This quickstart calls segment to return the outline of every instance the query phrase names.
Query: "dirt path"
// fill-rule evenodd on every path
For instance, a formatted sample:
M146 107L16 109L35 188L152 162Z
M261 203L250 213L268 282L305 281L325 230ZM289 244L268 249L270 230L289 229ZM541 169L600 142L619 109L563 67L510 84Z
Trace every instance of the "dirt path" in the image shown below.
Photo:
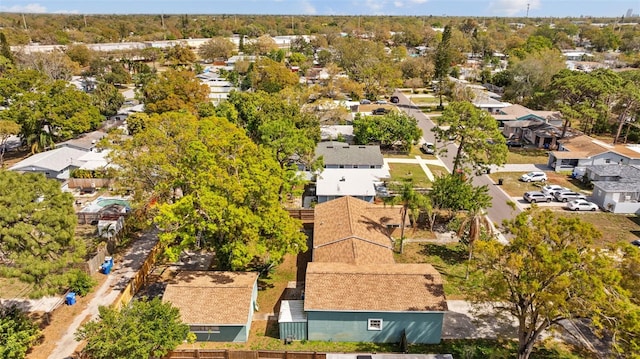
M58 341L54 350L48 357L50 359L62 359L71 356L75 351L80 343L75 340L75 334L79 327L88 319L96 319L99 313L97 309L101 306L108 306L114 303L124 289L137 272L158 240L156 229L145 232L138 240L137 239L125 253L123 257L115 262L114 269L103 284L96 291L94 297L84 310L78 314L70 324L62 338Z

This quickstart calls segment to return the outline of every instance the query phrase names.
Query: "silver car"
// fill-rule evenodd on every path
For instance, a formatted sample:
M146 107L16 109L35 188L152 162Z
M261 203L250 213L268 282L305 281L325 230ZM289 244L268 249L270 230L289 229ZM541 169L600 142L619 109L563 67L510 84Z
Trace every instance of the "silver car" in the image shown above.
M565 207L566 209L574 211L594 211L598 210L598 206L594 203L585 200L579 199L566 203L568 204Z
M551 202L552 196L539 191L532 191L524 193L523 198L525 200L528 202L532 203L545 202Z
M575 200L579 199L586 200L586 196L582 194L576 192L570 191L561 191L559 192L555 192L554 195L555 199L560 202L567 202L571 200Z

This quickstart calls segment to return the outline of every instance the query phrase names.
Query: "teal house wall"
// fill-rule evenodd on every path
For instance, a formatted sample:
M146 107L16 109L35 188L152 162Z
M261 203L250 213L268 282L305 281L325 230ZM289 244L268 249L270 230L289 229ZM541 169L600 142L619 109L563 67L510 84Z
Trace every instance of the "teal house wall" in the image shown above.
M322 311L307 311L308 339L324 341L394 343L399 342L404 329L408 343L438 344L441 340L444 312L344 312ZM382 319L382 330L368 330L368 319Z
M246 342L248 338L249 328L245 325L241 326L218 326L216 330L204 332L193 332L196 336L196 341L200 341L221 342Z

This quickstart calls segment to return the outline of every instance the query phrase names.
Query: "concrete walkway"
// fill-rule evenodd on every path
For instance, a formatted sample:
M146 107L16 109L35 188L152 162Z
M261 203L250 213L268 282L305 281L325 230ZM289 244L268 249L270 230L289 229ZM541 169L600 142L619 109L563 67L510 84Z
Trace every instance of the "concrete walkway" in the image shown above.
M506 164L499 167L495 165L491 166L491 172L522 172L543 171L547 171L552 170L545 164Z
M48 357L48 359L62 359L71 356L75 351L79 344L75 339L75 333L86 319L97 319L99 314L98 308L101 306L108 306L114 303L124 289L140 268L158 240L158 233L155 228L146 232L137 240L132 245L125 253L123 257L114 263L114 270L109 274L107 279L96 291L94 297L83 311L77 315L70 324L62 338L58 341L54 350Z
M432 182L436 179L433 174L427 166L428 164L433 165L444 167L446 168L443 162L438 158L431 160L422 158L421 156L416 156L413 159L409 158L383 158L385 168L389 169L389 163L399 163L414 164L418 164L425 173L429 180Z

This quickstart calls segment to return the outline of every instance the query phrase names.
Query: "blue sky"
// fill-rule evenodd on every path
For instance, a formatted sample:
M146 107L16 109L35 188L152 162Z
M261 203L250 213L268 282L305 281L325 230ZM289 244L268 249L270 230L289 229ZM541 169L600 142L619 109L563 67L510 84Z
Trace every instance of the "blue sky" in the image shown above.
M115 14L142 13L163 14L266 14L289 15L398 15L473 16L525 16L529 4L529 17L562 17L573 16L619 17L626 13L628 8L632 8L634 13L640 13L640 0L39 0L0 0L0 11L9 12L44 13Z

